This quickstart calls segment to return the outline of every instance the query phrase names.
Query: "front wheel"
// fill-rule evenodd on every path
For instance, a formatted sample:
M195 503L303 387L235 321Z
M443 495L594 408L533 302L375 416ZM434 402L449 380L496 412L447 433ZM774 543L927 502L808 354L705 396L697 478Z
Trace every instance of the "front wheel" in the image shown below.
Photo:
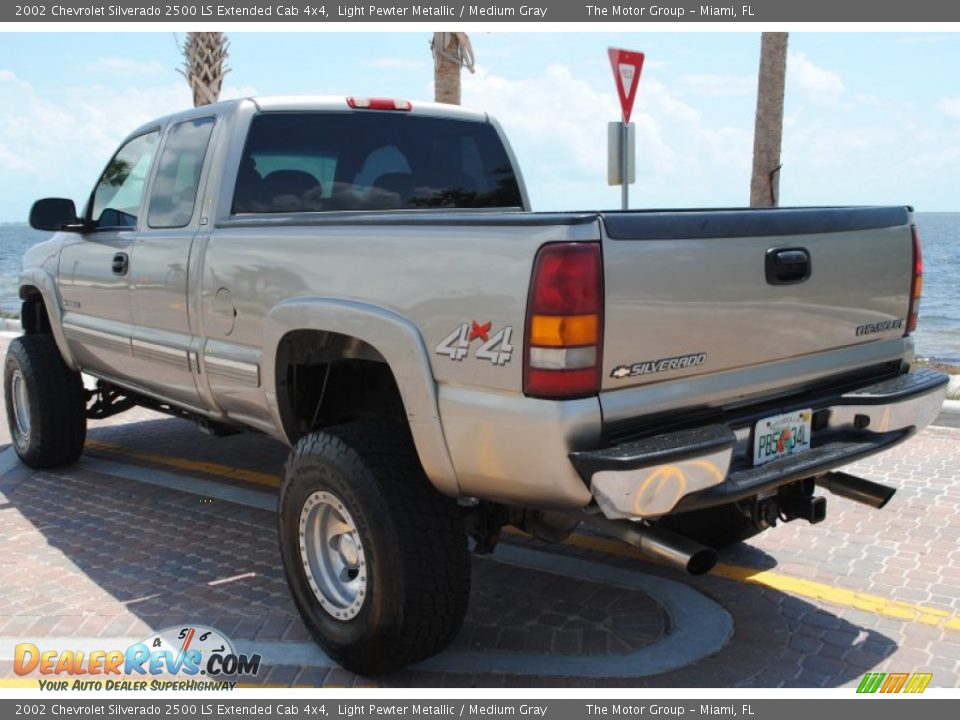
M81 376L66 365L52 336L48 334L35 334L15 338L9 345L4 368L4 389L7 420L14 448L21 461L30 467L38 469L56 467L74 463L82 454L86 433L86 397Z
M353 672L364 675L381 674L431 656L446 647L460 629L467 607L470 583L470 562L465 528L456 502L437 493L424 475L406 427L387 423L358 422L311 434L298 441L285 466L279 509L280 550L292 597L309 630L331 658Z

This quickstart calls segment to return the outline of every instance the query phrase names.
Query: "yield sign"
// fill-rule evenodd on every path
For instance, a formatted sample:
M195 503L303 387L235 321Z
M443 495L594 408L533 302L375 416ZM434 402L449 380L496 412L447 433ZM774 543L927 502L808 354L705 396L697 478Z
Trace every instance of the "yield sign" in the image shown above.
M621 105L624 123L629 123L632 109L636 95L644 59L644 53L614 48L607 48Z

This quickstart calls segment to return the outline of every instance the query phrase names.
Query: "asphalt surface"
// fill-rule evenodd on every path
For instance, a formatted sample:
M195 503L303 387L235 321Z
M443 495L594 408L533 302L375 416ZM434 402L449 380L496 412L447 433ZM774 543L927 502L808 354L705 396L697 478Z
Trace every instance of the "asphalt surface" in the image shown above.
M960 676L960 430L935 426L893 451L850 467L847 471L899 487L897 497L881 512L829 496L827 521L816 526L788 523L725 552L716 571L695 579L642 560L630 547L590 535L576 535L563 545L546 545L517 534L509 534L493 556L475 558L470 608L464 628L448 651L414 668L380 678L359 678L335 666L312 642L289 599L279 562L275 533L276 483L286 448L258 435L207 438L189 423L138 410L90 426L87 452L77 467L39 473L20 466L10 448L0 454L0 687L36 684L36 675L17 676L12 663L14 645L27 641L48 648L121 648L180 625L216 628L240 649L264 655L260 674L240 679L244 684L312 686L815 687L856 687L867 672L933 672L930 687L956 687Z

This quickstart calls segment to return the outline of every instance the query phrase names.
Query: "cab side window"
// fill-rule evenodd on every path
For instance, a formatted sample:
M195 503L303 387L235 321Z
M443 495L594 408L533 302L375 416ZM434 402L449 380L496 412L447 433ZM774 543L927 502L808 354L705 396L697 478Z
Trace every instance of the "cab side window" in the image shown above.
M157 145L159 131L151 131L132 139L122 146L111 160L101 177L93 193L90 217L99 228L118 227L136 227L143 192Z
M169 132L159 162L149 201L148 224L150 228L179 228L187 226L192 218L196 202L201 173L209 141L214 125L214 118L208 117L178 123Z

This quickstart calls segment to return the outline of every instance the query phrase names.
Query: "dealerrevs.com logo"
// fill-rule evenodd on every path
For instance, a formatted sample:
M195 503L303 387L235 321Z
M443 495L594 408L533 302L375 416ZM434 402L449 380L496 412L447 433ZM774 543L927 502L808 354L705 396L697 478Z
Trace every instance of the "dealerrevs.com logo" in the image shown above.
M40 690L231 690L237 685L236 677L257 675L262 657L258 654L245 655L237 653L232 642L217 630L197 625L168 628L124 649L44 649L32 643L20 643L15 647L14 670L20 676L39 674Z

